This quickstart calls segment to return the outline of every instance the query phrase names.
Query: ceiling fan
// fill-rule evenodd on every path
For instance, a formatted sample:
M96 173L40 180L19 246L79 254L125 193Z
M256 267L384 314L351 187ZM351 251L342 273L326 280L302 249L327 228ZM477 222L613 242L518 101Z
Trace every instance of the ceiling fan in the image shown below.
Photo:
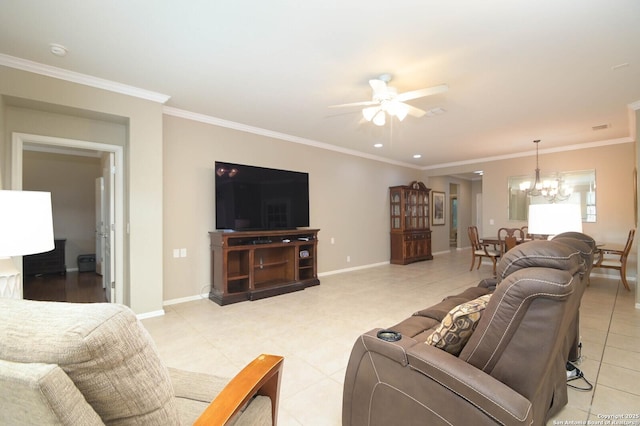
M441 93L448 91L448 86L444 84L402 93L398 94L397 89L388 85L392 77L390 74L384 74L376 79L369 80L369 84L373 90L373 96L371 101L367 101L335 105L330 108L361 106L366 106L362 111L364 118L368 121L372 121L375 125L382 126L386 123L386 114L397 117L401 122L408 114L417 117L422 117L428 112L405 103L406 101Z

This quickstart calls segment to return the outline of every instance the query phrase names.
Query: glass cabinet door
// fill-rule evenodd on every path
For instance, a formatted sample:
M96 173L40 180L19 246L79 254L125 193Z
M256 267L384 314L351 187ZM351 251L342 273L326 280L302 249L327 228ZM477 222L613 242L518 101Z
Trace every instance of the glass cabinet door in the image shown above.
M391 194L390 206L391 210L391 229L401 229L401 196L400 191L392 191Z
M421 189L405 186L403 187L394 187L390 188L390 204L391 230L420 230L429 228L429 196L427 191Z

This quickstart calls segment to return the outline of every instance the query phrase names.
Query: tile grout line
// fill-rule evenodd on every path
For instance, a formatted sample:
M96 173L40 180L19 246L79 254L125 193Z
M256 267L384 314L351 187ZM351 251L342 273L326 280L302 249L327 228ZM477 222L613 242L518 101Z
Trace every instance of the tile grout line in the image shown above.
M587 420L589 419L592 413L592 409L595 396L598 384L599 375L604 361L604 355L607 347L607 343L609 339L609 334L611 331L612 322L618 300L619 293L620 289L620 281L618 281L617 284L615 296L614 301L609 318L609 321L601 355L597 370L595 377L592 382L593 386L589 403L589 409L587 415Z

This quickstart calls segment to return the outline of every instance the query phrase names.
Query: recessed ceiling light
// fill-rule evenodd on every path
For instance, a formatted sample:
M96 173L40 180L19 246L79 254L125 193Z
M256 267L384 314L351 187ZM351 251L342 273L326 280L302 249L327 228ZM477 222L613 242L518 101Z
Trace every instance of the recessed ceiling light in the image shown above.
M66 56L67 52L67 48L65 46L58 44L54 43L50 43L50 52L55 55L58 56L62 57Z
M418 159L422 157L422 155L420 154L414 154L413 157L414 159Z
M381 143L378 143L374 144L375 149L376 148L380 148L383 147L383 144Z

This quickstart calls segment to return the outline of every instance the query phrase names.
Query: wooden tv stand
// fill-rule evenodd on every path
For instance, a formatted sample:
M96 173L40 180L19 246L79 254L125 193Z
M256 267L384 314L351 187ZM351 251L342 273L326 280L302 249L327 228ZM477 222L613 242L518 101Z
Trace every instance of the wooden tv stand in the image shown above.
M223 305L248 300L254 300L300 290L320 283L317 277L317 237L318 229L305 229L301 230L257 231L220 231L210 232L212 287L208 297L219 305Z

